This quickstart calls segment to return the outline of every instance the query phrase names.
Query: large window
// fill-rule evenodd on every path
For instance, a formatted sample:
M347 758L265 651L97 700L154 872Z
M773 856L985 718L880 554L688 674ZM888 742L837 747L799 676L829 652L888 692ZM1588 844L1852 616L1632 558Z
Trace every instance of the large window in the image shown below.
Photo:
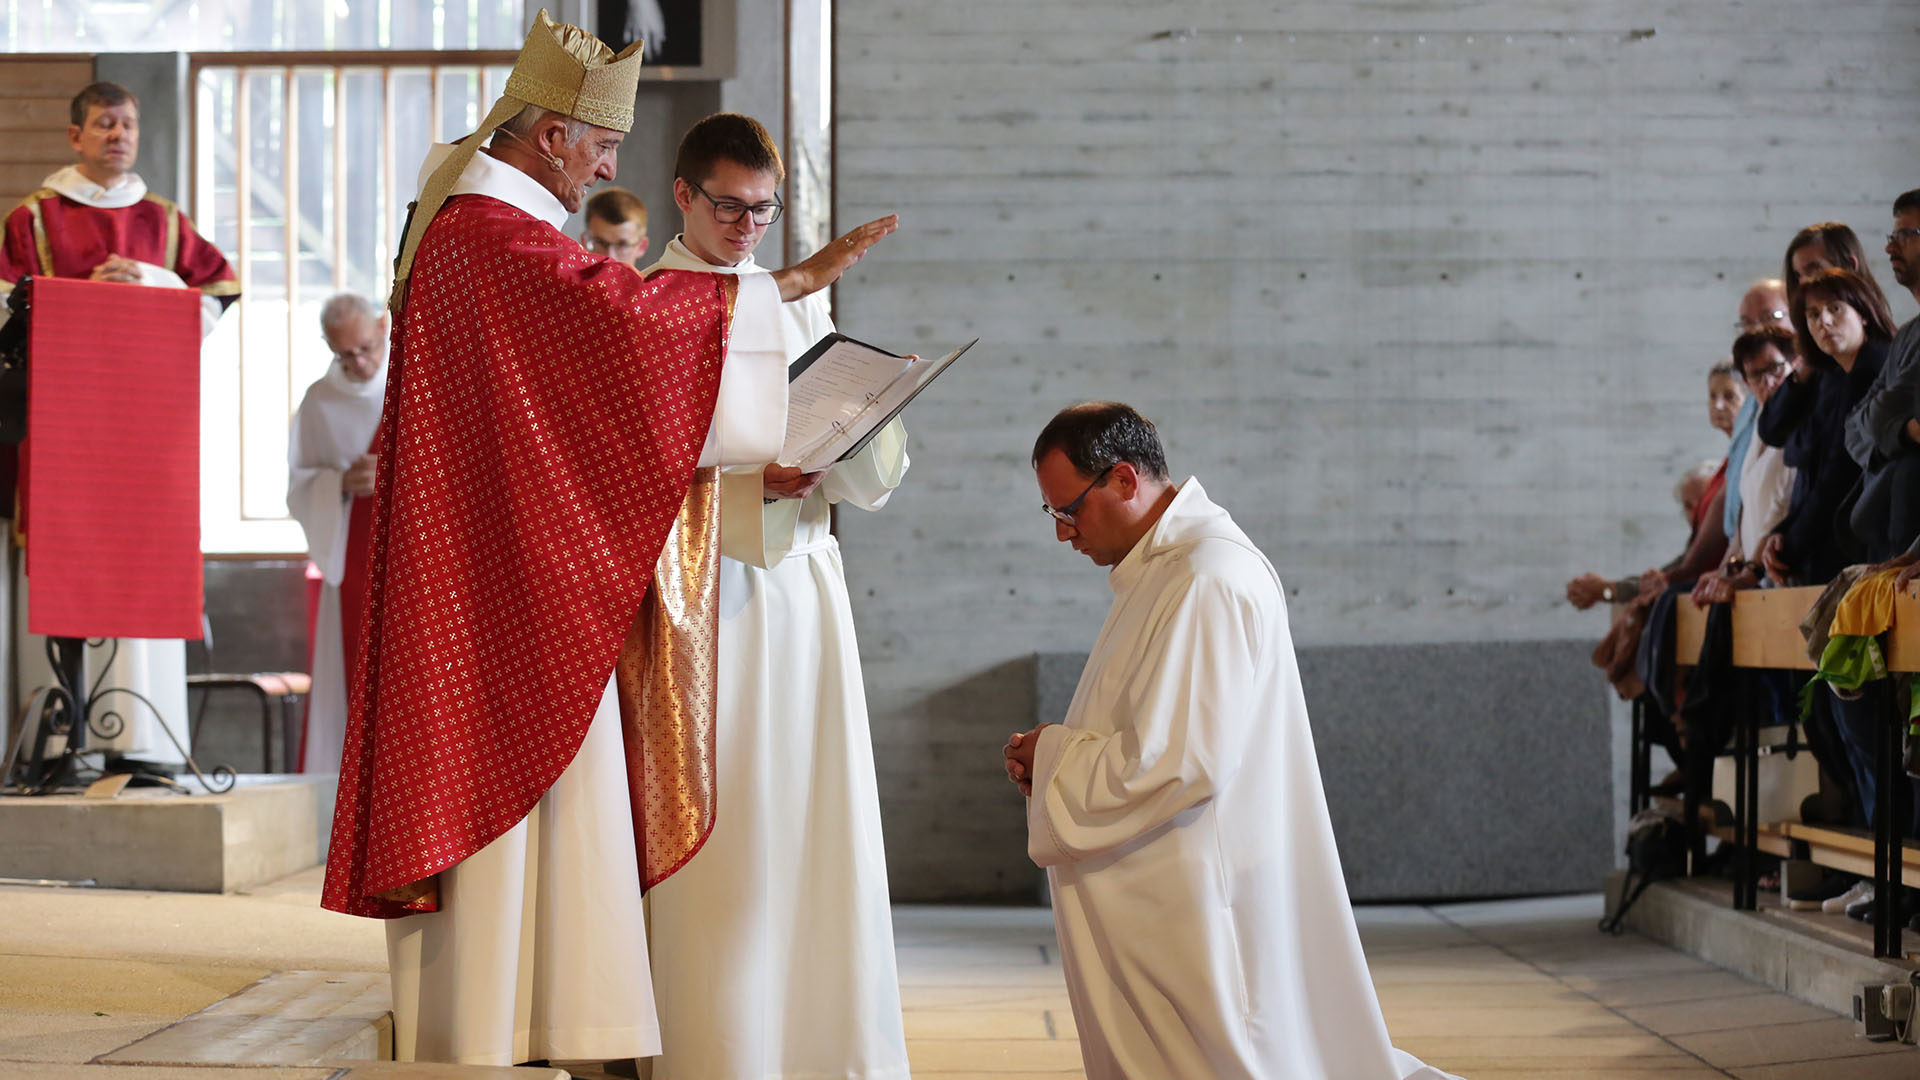
M418 49L516 49L524 38L530 13L524 0L0 0L0 50L15 52L130 52L224 50Z
M235 261L243 294L203 349L203 548L209 552L298 552L306 542L285 507L289 417L307 386L322 375L331 361L317 319L327 297L347 290L384 302L407 208L428 146L473 131L506 80L513 54L445 52L411 57L393 54L276 54L273 66L195 59L194 219L202 232Z

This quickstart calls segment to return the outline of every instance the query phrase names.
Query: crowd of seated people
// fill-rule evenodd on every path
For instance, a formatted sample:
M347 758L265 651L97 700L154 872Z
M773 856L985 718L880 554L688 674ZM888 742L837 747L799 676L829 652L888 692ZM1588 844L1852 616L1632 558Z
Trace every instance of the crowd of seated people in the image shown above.
M1620 582L1585 573L1568 584L1567 596L1577 608L1614 601L1615 623L1596 655L1622 694L1648 704L1648 731L1683 767L1653 787L1657 795L1711 785L1685 768L1707 769L1729 733L1726 727L1689 731L1683 701L1688 689L1668 670L1655 670L1630 641L1659 623L1658 604L1686 594L1702 605L1728 603L1743 589L1833 584L1833 593L1920 588L1920 317L1897 329L1859 238L1847 225L1829 222L1801 229L1786 249L1780 281L1755 284L1741 303L1741 332L1731 346L1731 381L1746 394L1715 392L1710 407L1717 428L1728 412L1729 453L1709 487L1710 508L1694 516L1688 551L1668 565ZM1894 681L1882 678L1851 688L1843 678L1807 687L1809 672L1769 671L1760 676L1776 722L1801 722L1806 744L1820 766L1821 790L1801 804L1803 821L1860 828L1872 823L1878 802L1874 747L1893 718ZM1895 281L1920 301L1920 189L1899 196L1884 249ZM1872 919L1872 883L1832 871L1788 896L1788 906ZM1920 838L1920 804L1907 777L1900 777L1893 821L1907 838ZM1894 906L1903 922L1920 931L1920 890L1907 890ZM1906 759L1920 763L1920 745Z

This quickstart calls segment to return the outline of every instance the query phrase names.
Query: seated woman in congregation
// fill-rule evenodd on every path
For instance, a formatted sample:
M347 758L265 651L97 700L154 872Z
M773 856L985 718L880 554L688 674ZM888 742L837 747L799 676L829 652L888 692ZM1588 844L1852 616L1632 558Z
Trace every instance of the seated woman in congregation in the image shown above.
M1758 555L1767 575L1782 584L1822 584L1855 559L1838 512L1861 475L1859 465L1846 450L1844 425L1848 414L1874 384L1895 330L1885 297L1872 277L1836 267L1814 272L1798 283L1799 302L1792 311L1798 356L1791 375L1771 397L1760 414L1757 431L1764 443L1783 449L1786 463L1797 470L1794 497L1787 513L1760 545Z

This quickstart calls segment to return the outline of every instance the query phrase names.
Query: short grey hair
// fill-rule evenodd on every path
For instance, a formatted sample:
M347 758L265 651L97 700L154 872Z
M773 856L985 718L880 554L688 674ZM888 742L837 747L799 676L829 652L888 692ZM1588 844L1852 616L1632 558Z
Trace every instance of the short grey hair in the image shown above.
M1684 506L1687 489L1693 485L1699 485L1703 488L1711 483L1715 475L1720 469L1722 462L1710 460L1706 460L1685 472L1674 485L1672 494L1676 501Z
M571 117L535 104L528 104L519 112L500 124L489 144L499 137L499 132L504 131L510 135L525 138L538 125L550 118L560 118L566 121L565 141L570 146L577 144L595 127L588 122Z
M341 293L333 296L324 303L320 313L320 322L323 332L328 332L339 328L356 315L372 321L376 321L383 316L383 310L372 301L356 293Z

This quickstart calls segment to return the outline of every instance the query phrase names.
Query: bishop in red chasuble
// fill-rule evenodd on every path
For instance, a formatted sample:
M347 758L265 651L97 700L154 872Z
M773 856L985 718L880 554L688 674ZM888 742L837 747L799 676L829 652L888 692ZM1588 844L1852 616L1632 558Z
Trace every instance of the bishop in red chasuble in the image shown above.
M711 765L716 465L765 463L777 456L785 425L785 354L774 328L778 304L826 286L894 225L890 218L861 227L802 264L770 275L653 274L585 252L562 228L592 182L613 179L615 152L632 119L639 46L617 55L586 33L539 16L500 99L474 136L431 152L397 269L390 371L380 429L364 642L354 679L323 905L387 920L398 1058L475 1064L626 1059L659 1053L640 892L692 856L716 814Z

